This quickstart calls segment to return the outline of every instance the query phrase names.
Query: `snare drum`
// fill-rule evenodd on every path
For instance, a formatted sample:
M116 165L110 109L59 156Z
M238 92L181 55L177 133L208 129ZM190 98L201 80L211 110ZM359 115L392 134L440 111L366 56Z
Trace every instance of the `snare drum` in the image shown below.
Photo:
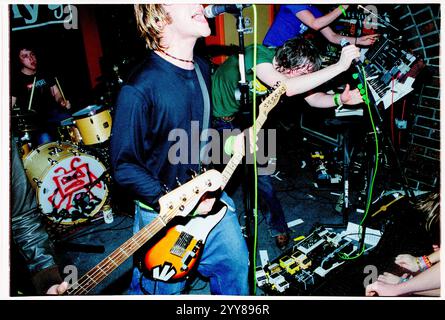
M84 144L87 145L92 145L104 142L108 140L111 134L111 130L112 120L110 112L108 109L103 110L101 106L95 105L91 105L73 114L74 122L76 126L79 130Z
M99 211L106 200L108 193L108 188L103 178L106 168L94 157L82 152L74 145L62 142L52 142L40 146L29 154L24 160L25 171L32 185L36 189L37 199L41 212L54 222L69 225L83 222L92 217Z
M73 117L71 117L62 121L61 121L60 125L58 128L58 134L61 141L70 141L75 144L78 145L82 140L81 134L80 133L77 127L75 126Z

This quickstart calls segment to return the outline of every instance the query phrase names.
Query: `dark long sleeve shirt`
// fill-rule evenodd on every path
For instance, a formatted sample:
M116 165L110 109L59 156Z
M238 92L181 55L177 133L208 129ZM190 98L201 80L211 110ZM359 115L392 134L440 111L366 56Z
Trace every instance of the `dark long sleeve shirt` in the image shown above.
M190 179L186 169L199 170L199 136L202 130L203 110L203 99L198 79L195 70L186 70L178 67L161 58L157 54L150 52L147 58L130 76L127 84L122 88L117 100L116 111L114 116L111 140L111 158L114 178L116 182L132 196L134 200L139 200L157 209L157 202L162 195L164 183L169 189L175 189L177 180L183 183ZM206 63L199 58L198 62L207 86L210 93L210 82L209 69Z

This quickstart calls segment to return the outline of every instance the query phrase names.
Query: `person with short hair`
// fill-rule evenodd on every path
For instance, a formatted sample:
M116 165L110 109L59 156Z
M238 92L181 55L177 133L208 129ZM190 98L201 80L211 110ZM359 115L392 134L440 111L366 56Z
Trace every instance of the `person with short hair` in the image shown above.
M193 140L192 129L193 123L199 123L199 134L203 127L203 121L210 119L204 119L205 101L211 86L209 67L205 61L194 54L194 47L197 40L210 34L210 28L204 15L203 6L198 4L136 4L134 8L138 28L150 49L144 62L137 67L119 93L113 124L111 140L111 159L114 179L123 188L128 190L136 204L135 209L134 234L157 217L159 210L158 201L163 194L164 185L171 190L175 189L178 182L183 183L190 180L189 169L199 173L199 163L191 162ZM197 270L200 274L209 279L211 294L238 295L247 295L249 291L248 276L249 260L246 242L243 237L233 201L224 192L220 199L208 198L204 200L196 207L195 215L207 215L212 209L216 201L220 201L227 206L227 211L222 219L209 233L202 252ZM186 280L171 282L148 278L139 269L135 267L128 294L183 294L186 287ZM187 161L174 164L169 158L169 152L176 141L169 141L169 134L176 129L186 133L187 140L183 144L187 151ZM202 90L196 69L199 65L207 90ZM241 143L243 138L241 134L237 144Z
M350 68L351 61L359 55L358 49L352 45L343 48L339 62L320 70L321 64L321 59L319 51L311 41L301 37L297 37L286 41L280 48L268 48L262 45L257 45L257 63L253 66L253 59L254 45L248 46L245 51L245 58L246 80L249 84L250 92L255 88L258 95L267 95L268 89L281 82L286 85L286 96L292 96L308 92ZM213 122L213 127L221 132L225 129L239 129L240 97L238 86L240 79L238 56L231 56L221 65L217 68L212 78ZM258 175L258 189L261 196L265 201L269 209L266 219L271 229L272 235L275 239L277 247L281 249L285 248L289 241L289 230L286 223L283 210L277 196L271 180L270 175ZM324 108L337 106L340 102L347 105L356 105L363 101L358 89L353 90L347 85L342 93L328 94L321 92L312 92L304 98L311 107ZM255 67L257 79L253 79L253 71Z
M70 116L67 112L71 107L69 100L66 100L59 87L55 76L39 68L38 59L34 49L27 46L20 46L17 51L17 56L20 67L20 72L13 74L11 80L11 104L12 114L19 117L26 116L25 121L31 122L28 124L36 127L38 134L33 143L38 145L56 140L57 128L61 120ZM13 123L13 131L20 135L20 128L16 128L17 124ZM54 104L58 104L58 109Z

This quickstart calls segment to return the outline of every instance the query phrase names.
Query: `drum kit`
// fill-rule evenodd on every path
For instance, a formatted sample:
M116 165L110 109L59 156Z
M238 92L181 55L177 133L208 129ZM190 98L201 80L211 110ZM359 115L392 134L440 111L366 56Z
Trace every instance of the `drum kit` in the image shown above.
M91 105L77 112L73 113L71 117L60 122L58 129L58 141L46 143L32 149L27 141L32 132L36 130L35 126L25 125L25 121L18 121L18 129L21 134L18 142L22 145L23 161L26 174L31 184L36 190L37 200L41 213L54 223L65 225L75 225L87 221L96 215L108 200L108 186L111 182L108 170L109 166L108 146L111 133L112 119L110 110L97 105ZM30 115L23 115L17 119L27 119Z

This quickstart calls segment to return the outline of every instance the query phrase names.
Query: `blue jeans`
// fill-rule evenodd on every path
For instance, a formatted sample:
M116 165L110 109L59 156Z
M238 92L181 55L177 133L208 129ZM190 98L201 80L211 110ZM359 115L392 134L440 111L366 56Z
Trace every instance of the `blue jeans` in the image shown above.
M249 259L247 246L242 234L235 210L235 206L232 200L224 192L220 200L228 205L228 209L225 215L209 234L205 243L200 261L197 270L203 276L209 278L211 293L217 295L249 295L248 277ZM132 280L127 294L134 295L143 294L147 292L151 294L164 295L181 294L186 284L186 280L178 282L171 283L149 279L143 276L138 268L134 268ZM148 211L136 205L135 214L135 219L133 231L135 233L141 229L140 220L145 225L151 222L158 215L153 211Z
M258 190L260 195L264 200L268 208L266 215L266 221L270 228L271 228L272 236L276 236L284 233L289 232L286 221L285 222L284 212L272 183L270 175L258 175Z

